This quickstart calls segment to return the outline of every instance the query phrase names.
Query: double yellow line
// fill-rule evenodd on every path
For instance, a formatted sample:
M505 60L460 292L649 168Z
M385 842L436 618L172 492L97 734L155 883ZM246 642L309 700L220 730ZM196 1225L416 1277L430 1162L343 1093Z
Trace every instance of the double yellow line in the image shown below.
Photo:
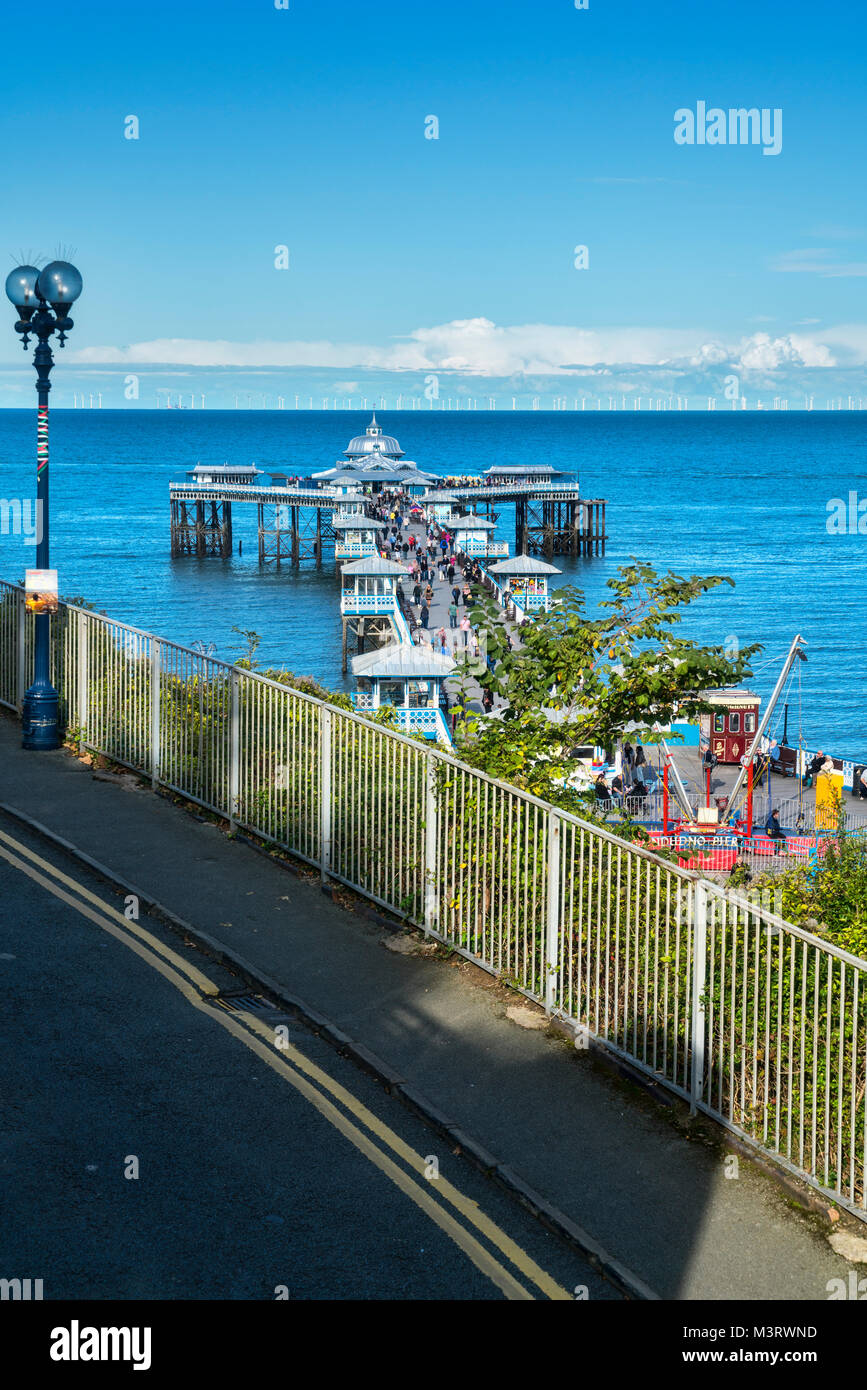
M443 1177L426 1178L427 1161L372 1112L357 1097L291 1045L281 1045L274 1029L246 1010L230 1013L214 1001L221 991L217 985L150 932L16 840L0 831L0 858L134 952L175 987L193 1007L210 1017L251 1051L291 1086L454 1242L507 1299L532 1300L539 1296L557 1301L573 1298L473 1202Z

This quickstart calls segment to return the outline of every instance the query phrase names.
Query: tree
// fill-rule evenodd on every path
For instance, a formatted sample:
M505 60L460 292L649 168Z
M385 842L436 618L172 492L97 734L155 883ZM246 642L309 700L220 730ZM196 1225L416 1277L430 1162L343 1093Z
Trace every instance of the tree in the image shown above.
M252 630L242 629L234 624L231 630L243 638L245 643L243 647L234 649L243 653L235 664L241 668L253 670L257 667L256 653L262 639L261 635Z
M704 690L736 684L750 675L749 662L760 644L745 645L733 659L720 647L699 645L675 634L683 609L705 593L732 580L724 576L681 576L671 571L663 575L635 559L607 581L612 597L601 602L599 616L588 617L582 592L572 587L555 594L551 611L520 628L520 646L510 643L508 626L495 602L480 596L471 616L484 634L489 661L478 677L482 686L504 697L508 703L501 719L473 721L461 755L493 775L509 780L561 804L572 800L561 785L571 746L590 743L610 748L634 721L647 726L646 742L653 742L652 724L668 725L673 717L687 718L711 708L701 697Z

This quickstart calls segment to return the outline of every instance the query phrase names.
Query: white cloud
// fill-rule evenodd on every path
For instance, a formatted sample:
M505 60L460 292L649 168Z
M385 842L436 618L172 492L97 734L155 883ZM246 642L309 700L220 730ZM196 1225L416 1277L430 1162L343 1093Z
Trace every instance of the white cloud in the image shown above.
M756 333L741 343L739 352L738 365L745 370L772 370L784 367L829 367L835 365L834 357L825 345L816 343L806 336L791 334L772 339L767 333Z
M151 364L236 367L282 367L303 366L375 368L392 371L442 370L484 375L528 374L561 370L565 362L584 367L630 361L655 365L690 351L696 334L683 330L628 329L586 330L578 327L540 324L500 326L485 318L473 318L417 329L388 346L321 341L259 342L250 343L171 338L148 341L124 347L96 346L69 355L80 364Z
M771 263L770 268L774 271L786 273L815 273L823 278L850 278L867 276L867 262L852 262L842 263L829 260L833 253L829 248L808 248L784 253Z
M867 363L867 325L851 324L823 330L820 335L800 331L771 337L766 331L729 339L706 335L697 330L642 328L585 329L575 325L528 324L503 326L481 316L418 329L386 345L321 341L241 342L167 338L122 347L90 347L68 355L81 366L134 365L211 368L278 369L299 367L413 373L432 371L482 377L585 376L608 373L613 369L662 369L703 374L717 372L728 364L744 372L790 368L820 368ZM349 395L360 389L356 375L333 388Z

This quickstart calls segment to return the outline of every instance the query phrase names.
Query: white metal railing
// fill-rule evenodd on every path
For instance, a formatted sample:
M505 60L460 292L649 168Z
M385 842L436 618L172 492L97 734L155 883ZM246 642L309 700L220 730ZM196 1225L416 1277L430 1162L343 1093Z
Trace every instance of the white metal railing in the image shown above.
M254 501L267 504L272 503L284 505L314 505L332 509L341 496L335 489L324 487L320 489L277 487L273 485L201 483L170 483L170 497L178 496L178 500L223 500Z
M553 500L579 500L579 492L578 484L554 484L550 481L538 480L528 480L522 483L505 483L488 482L478 485L457 484L448 486L447 490L461 499L471 500L475 498L495 500L499 498L532 496L537 493ZM589 503L600 499L580 499L582 502ZM434 502L434 498L425 495L424 500Z
M508 557L508 542L489 541L486 539L474 540L465 536L459 536L456 543L463 554L475 558L503 556Z
M411 708L404 706L391 706L383 703L379 709L393 709L400 728L412 733L434 733L439 731L438 717L439 709L428 707ZM354 709L369 714L376 711L373 692L358 691L351 693L350 697Z
M52 673L71 735L83 748L122 764L308 862L452 947L590 1035L853 1211L865 1215L865 1069L867 1065L867 963L783 920L755 898L725 891L684 866L463 764L442 747L389 730L250 671L239 669L97 614L63 605L52 623ZM32 623L19 588L0 583L0 702L15 710L32 673Z
M394 609L390 614L392 625L398 642L412 643L412 635L405 616L399 604L397 602Z
M365 558L378 554L378 548L375 542L346 542L337 540L335 544L335 559Z
M397 600L395 594L358 594L350 590L344 590L341 595L341 614L372 613L386 615L392 615L397 606Z
M402 727L412 732L435 732L437 723L437 708L421 707L419 708L402 708L399 712L399 717Z
M548 597L547 593L520 592L511 594L510 598L516 607L520 606L525 612L536 612L546 610L548 606Z

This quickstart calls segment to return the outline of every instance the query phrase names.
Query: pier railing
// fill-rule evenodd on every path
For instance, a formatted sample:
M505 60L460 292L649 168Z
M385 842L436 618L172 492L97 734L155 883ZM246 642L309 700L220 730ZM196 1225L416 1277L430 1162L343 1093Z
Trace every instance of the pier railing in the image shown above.
M65 605L52 621L52 672L70 737L80 748L119 763L295 856L400 916L498 976L572 1025L579 1048L591 1036L848 1208L865 1216L865 1081L867 1077L867 963L775 916L760 897L724 891L689 869L465 765L437 746L396 733L246 669L238 668L92 612ZM32 674L33 628L20 588L0 583L0 704L17 711Z

